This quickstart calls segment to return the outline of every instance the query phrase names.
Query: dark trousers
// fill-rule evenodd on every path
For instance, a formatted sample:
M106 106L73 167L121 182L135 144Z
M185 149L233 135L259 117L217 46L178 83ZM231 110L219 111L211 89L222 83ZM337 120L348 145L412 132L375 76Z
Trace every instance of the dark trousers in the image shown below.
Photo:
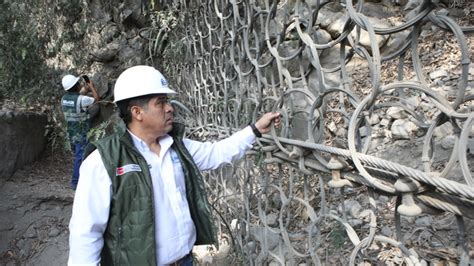
M70 184L72 189L75 190L77 186L79 178L79 170L82 163L84 150L86 145L87 145L87 141L81 141L79 142L75 142L71 143L71 149L73 150L74 154L74 162L72 178Z
M181 262L181 266L193 266L193 258L190 254L190 256L188 256Z
M175 262L170 264L170 266L193 266L193 257L191 251L190 253L182 258Z

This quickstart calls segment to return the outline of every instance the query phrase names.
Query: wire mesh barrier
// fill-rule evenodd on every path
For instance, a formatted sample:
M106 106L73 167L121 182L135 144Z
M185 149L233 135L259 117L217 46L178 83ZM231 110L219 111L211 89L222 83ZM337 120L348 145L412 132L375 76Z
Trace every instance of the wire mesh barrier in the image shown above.
M474 146L473 136L474 130L473 95L469 84L472 80L470 26L462 27L430 1L425 1L410 12L384 1L377 3L326 1L216 1L173 2L174 7L185 14L181 25L187 33L176 48L182 62L167 69L181 93L174 107L190 127L190 134L203 139L220 139L243 127L269 110L282 113L283 127L263 136L244 160L208 173L206 179L222 242L221 248L231 243L233 252L226 256L226 263L299 265L303 264L359 264L381 262L409 265L435 261L440 258L461 264L469 264L473 231L469 231L474 214L474 181L472 177ZM164 32L157 39L150 39L150 51L163 51ZM453 239L445 235L447 229L457 231Z

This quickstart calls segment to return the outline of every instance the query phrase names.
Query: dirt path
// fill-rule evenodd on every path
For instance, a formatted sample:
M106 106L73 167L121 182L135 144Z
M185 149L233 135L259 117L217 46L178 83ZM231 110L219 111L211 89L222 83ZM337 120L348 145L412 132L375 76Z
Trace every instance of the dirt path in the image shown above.
M68 155L49 155L31 165L19 170L8 180L0 180L0 266L26 265L45 266L66 265L69 251L68 237L69 235L68 226L71 214L74 192L69 188L69 184L72 166L72 157ZM196 258L200 261L205 259L210 260L208 246L198 246L194 251ZM213 261L226 260L219 257Z
M0 193L1 197L0 206L0 265L66 265L68 252L68 224L70 218L74 192L68 187L71 167L71 158L66 155L50 155L37 162L18 171L8 181L0 180Z

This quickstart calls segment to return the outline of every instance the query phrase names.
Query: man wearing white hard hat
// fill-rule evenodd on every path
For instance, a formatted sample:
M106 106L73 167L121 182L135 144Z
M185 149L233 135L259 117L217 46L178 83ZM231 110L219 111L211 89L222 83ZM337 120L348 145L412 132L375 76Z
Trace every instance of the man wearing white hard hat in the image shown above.
M70 184L72 189L75 191L79 177L79 169L82 162L83 153L84 149L87 144L87 133L90 128L90 119L91 117L88 111L92 104L100 99L94 85L87 76L77 77L68 73L62 79L62 85L66 93L61 100L61 106L67 125L68 136L74 156L74 161L73 172ZM93 98L86 95L89 91L92 92ZM84 86L81 86L81 79L85 82Z
M168 100L168 95L177 93L169 88L166 78L155 68L147 66L134 66L124 71L117 79L114 90L114 96L124 124L116 133L94 143L95 149L85 159L80 170L81 177L76 191L70 225L70 251L68 265L152 265L192 265L192 257L190 253L194 245L209 244L217 244L210 208L205 191L204 183L200 171L217 168L222 164L242 157L247 149L251 148L257 136L269 132L271 123L280 128L280 113L266 113L256 123L241 130L226 139L212 143L204 143L184 138L184 125L173 122L173 109Z

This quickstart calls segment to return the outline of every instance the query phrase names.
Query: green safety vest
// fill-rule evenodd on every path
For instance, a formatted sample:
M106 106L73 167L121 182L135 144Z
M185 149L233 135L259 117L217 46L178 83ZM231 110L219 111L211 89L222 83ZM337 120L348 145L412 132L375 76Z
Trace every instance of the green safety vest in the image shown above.
M82 110L79 102L78 104L78 99L80 95L78 92L68 92L61 98L61 106L67 125L67 129L69 140L72 142L80 142L85 140L88 132L90 128L90 124L89 117L88 113Z
M86 150L86 157L97 147L112 182L113 195L111 201L108 224L104 234L104 244L101 255L101 265L156 265L156 250L154 217L160 213L154 213L153 190L151 176L147 162L133 144L131 137L125 129L125 125L121 123L116 133L91 144ZM174 142L171 148L175 150L182 164L185 179L187 199L189 205L191 216L195 225L197 233L196 245L209 244L217 244L210 206L208 201L202 176L192 157L186 149L182 140L184 133L184 125L174 123L173 130L170 134L173 138Z

